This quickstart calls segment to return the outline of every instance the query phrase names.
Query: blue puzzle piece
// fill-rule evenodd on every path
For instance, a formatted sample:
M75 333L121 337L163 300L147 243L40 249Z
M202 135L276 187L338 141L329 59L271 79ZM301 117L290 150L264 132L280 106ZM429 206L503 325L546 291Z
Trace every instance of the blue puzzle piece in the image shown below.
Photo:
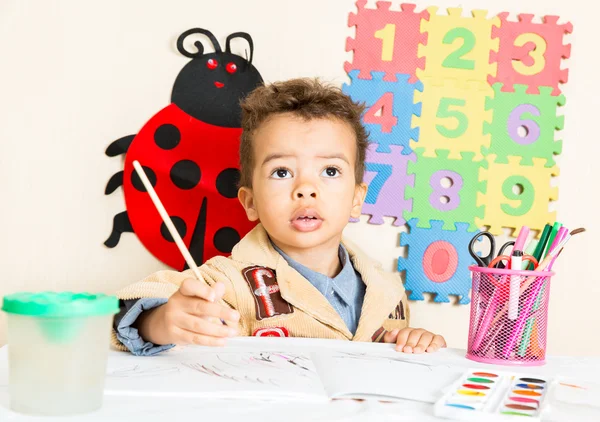
M349 72L351 84L343 84L343 92L351 96L354 101L366 103L367 109L363 117L364 126L370 134L370 141L378 144L377 152L391 153L390 145L398 145L403 147L402 154L407 155L411 153L410 140L417 142L419 135L419 128L412 128L412 116L421 116L421 103L414 103L414 90L423 91L423 86L422 82L409 83L410 74L396 74L397 82L383 81L384 72L371 72L372 79L358 79L359 70L354 70ZM377 111L369 109L378 103L378 110L383 104L384 110L380 110L382 117L371 117L371 123L365 121L365 117ZM385 98L393 105L391 114L385 108L387 103ZM372 123L375 121L387 122L384 124ZM395 117L395 123L390 123ZM384 97L387 93L388 97Z
M409 299L414 300L424 300L423 292L435 293L434 302L449 302L448 295L456 295L460 297L459 304L470 304L469 292L471 288L471 277L468 267L475 263L468 251L468 245L474 234L468 231L469 223L455 223L456 231L443 230L443 222L438 220L430 220L431 228L417 228L418 219L413 218L407 222L410 228L410 233L401 233L401 246L408 246L408 258L400 257L398 261L398 271L406 270L405 289L411 292Z

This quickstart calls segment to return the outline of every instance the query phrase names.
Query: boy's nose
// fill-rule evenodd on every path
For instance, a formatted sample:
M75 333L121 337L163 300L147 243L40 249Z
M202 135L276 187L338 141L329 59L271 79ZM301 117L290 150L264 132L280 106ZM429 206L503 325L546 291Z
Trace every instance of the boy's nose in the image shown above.
M317 197L316 189L312 186L308 184L303 184L296 189L294 193L294 197L298 199L306 198L310 197L315 198Z

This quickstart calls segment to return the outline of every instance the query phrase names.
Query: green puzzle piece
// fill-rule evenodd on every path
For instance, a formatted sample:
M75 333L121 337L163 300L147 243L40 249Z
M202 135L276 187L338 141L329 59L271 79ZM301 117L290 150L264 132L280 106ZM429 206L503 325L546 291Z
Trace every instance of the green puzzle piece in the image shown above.
M418 218L417 228L430 228L430 220L439 220L444 222L443 230L455 230L455 222L469 223L469 231L474 231L478 229L475 223L475 217L483 218L484 213L484 206L477 206L477 192L485 193L487 182L479 180L479 170L483 167L487 168L486 160L474 161L474 152L461 152L462 159L448 159L449 150L436 150L436 157L423 157L424 148L417 148L415 151L417 155L417 162L409 161L407 174L415 174L414 187L405 186L405 198L413 200L412 211L405 213L405 219ZM451 185L444 187L444 178L446 183L451 180Z
M514 84L514 92L501 92L502 83L493 84L494 96L486 98L486 109L493 111L492 123L484 123L484 134L491 134L490 148L482 148L483 154L495 154L498 163L508 163L508 156L521 156L521 165L533 165L533 158L547 159L545 167L554 167L554 155L560 154L563 142L554 140L555 130L562 130L564 125L564 115L557 116L558 107L565 104L565 95L552 96L553 87L539 87L539 94L528 94L526 85Z

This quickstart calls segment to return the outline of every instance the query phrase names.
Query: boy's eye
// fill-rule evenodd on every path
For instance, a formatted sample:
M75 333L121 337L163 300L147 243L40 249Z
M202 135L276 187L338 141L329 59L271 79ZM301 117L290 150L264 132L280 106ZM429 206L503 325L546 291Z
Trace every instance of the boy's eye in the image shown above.
M329 177L334 177L339 176L340 173L338 169L334 167L328 167L323 171L322 176Z
M272 177L274 177L280 179L290 178L291 177L291 173L288 170L284 169L277 169L272 173Z

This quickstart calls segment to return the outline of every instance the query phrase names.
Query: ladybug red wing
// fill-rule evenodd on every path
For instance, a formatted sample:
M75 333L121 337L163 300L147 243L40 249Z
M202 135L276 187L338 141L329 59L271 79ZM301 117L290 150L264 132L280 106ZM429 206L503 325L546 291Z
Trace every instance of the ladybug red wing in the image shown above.
M175 105L171 104L152 117L134 139L126 155L124 167L123 184L126 206L133 230L147 249L161 261L178 270L184 269L185 262L133 168L132 161L139 160L185 243L198 265L216 255L228 256L235 243L254 227L255 223L248 221L244 210L237 198L239 143L241 129L220 127L205 123L188 115Z

